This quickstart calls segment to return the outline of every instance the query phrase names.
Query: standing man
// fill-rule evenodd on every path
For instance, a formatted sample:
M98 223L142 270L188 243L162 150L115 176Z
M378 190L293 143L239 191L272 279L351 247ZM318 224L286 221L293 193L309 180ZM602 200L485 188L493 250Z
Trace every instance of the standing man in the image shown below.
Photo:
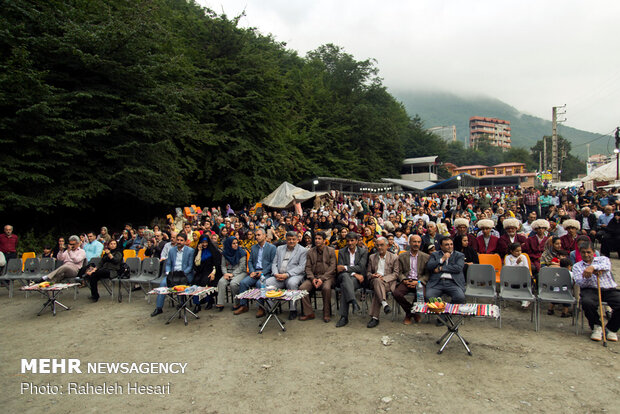
M9 261L9 259L17 258L18 235L13 234L13 226L7 224L4 227L4 233L0 235L0 250L4 255L7 262Z
M368 251L357 246L358 235L354 232L349 232L346 237L347 241L347 248L339 251L337 269L338 274L337 279L337 284L341 289L341 317L335 327L342 327L348 324L349 305L354 311L360 308L355 299L355 291L363 285L367 269Z
M580 287L581 300L584 313L592 330L590 338L595 341L602 341L602 334L601 315L598 314L599 305L598 301L597 276L599 280L601 291L601 300L605 301L612 309L612 315L606 326L608 330L606 337L609 341L617 342L617 331L620 326L620 292L616 289L617 285L611 270L611 263L609 257L601 256L594 257L594 247L590 241L580 245L580 252L582 257L582 261L576 263L573 267L573 274L576 282Z
M406 295L411 292L416 292L418 282L425 284L428 282L429 274L426 266L430 256L420 250L422 241L419 235L410 235L409 240L410 251L399 254L399 274L398 279L400 283L397 288L393 291L393 295L398 304L402 307L405 313L405 318L402 322L406 325L412 325L411 317L417 322L421 321L421 316L417 314L413 315L411 312L413 304L406 299Z
M268 280L272 275L272 264L276 254L276 247L266 241L266 234L264 228L258 228L255 232L257 243L251 249L248 267L250 274L241 281L239 288L239 294L255 287L260 287L260 278L262 274ZM233 313L237 315L248 312L249 308L247 299L241 299L239 307ZM261 318L264 314L264 311L260 306L256 316Z
M371 318L367 325L368 328L375 328L379 323L379 319L380 307L387 314L391 312L391 309L387 302L387 291L393 292L396 287L399 274L399 263L397 255L388 251L388 240L384 237L379 237L376 241L377 253L372 254L369 258L367 274L369 278L370 285L374 292L370 314Z
M464 254L453 250L453 241L449 238L445 238L440 241L441 250L431 254L426 268L431 272L426 288L425 295L427 299L431 297L437 297L446 294L451 296L451 303L465 303L465 280L463 272L465 258Z
M308 291L309 293L315 290L321 290L323 301L323 319L325 323L329 323L331 316L331 292L336 272L337 257L333 248L325 245L326 235L324 231L318 231L315 236L315 246L308 251L306 257L306 268L305 266L306 280L300 285L299 289ZM303 315L299 319L303 321L315 318L309 295L302 298Z
M164 287L168 286L168 278L180 279L184 276L190 285L192 283L194 275L193 268L194 250L188 246L185 245L186 241L186 236L181 233L177 235L175 248L171 248L168 254L165 268L166 276L160 284L160 287ZM156 309L151 313L151 317L153 317L163 313L163 307L165 300L165 295L158 295L156 305Z
M267 286L275 286L280 289L297 290L305 275L306 259L307 250L297 243L299 239L296 231L288 231L286 234L286 244L278 247L272 265L272 276L266 280ZM289 320L297 319L296 302L289 301Z

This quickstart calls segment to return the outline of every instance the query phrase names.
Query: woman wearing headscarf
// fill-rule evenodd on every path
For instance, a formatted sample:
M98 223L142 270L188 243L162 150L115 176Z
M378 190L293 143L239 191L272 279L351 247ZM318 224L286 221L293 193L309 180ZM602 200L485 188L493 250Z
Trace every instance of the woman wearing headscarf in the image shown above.
M300 244L306 249L308 250L312 248L313 246L313 240L312 233L309 231L305 231L307 232L303 233L302 239Z
M108 279L112 277L116 277L121 264L123 260L123 253L116 240L111 240L103 251L101 261L98 267L91 266L85 271L84 276L89 282L91 292L91 296L90 298L92 302L97 302L99 298L98 287L98 281L102 279Z
M108 231L107 227L101 227L100 235L96 238L105 246L107 246L111 239L111 237Z
M194 264L195 274L193 284L200 286L206 286L213 287L217 286L219 280L222 276L221 269L221 253L208 236L205 235L200 238L194 257ZM196 304L198 297L194 298L195 302L194 312L199 312L201 303L207 302L205 310L212 308L213 304L212 297L209 295Z
M247 275L247 254L246 250L239 246L239 242L237 238L233 237L229 237L224 240L224 248L221 261L221 271L223 275L219 280L218 285L218 292L216 308L220 311L223 310L226 299L226 289L229 284L233 298L239 293L239 287L241 282ZM235 299L233 310L238 309L238 300Z

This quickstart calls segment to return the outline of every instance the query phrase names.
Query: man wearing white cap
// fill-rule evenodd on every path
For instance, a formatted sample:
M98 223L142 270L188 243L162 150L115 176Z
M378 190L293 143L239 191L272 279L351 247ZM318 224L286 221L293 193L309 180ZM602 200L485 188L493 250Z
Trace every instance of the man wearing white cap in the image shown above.
M565 235L560 237L561 241L562 249L570 252L577 249L576 241L581 226L578 220L571 219L565 220L562 224L563 228L568 232Z
M478 220L477 226L481 229L482 233L481 235L477 237L477 242L478 248L477 252L480 254L492 254L499 253L499 237L495 236L491 234L491 230L494 228L494 224L493 220L488 219Z
M545 249L545 245L548 238L546 232L549 227L549 221L542 219L537 219L531 225L533 230L536 234L532 237L528 237L522 248L524 252L528 254L530 258L533 273L537 274L540 269L540 258Z
M462 218L457 218L454 222L454 229L451 234L451 239L455 240L460 237L467 235L470 248L471 247L477 251L478 249L478 244L475 235L468 233L469 225L469 220Z
M509 253L508 250L508 246L513 243L519 243L522 245L527 241L527 237L521 233L517 233L521 226L521 222L515 218L508 218L503 221L503 226L505 233L500 236L500 250L499 252L502 257Z

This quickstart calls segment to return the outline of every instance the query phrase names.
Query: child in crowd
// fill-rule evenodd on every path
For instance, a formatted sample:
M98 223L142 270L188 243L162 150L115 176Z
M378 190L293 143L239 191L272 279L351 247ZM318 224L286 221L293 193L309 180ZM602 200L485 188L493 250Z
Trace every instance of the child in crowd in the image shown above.
M523 266L527 268L531 271L527 258L522 252L521 243L511 243L508 247L509 254L506 255L504 261L504 266ZM522 301L521 305L523 309L529 308L530 302L526 301Z

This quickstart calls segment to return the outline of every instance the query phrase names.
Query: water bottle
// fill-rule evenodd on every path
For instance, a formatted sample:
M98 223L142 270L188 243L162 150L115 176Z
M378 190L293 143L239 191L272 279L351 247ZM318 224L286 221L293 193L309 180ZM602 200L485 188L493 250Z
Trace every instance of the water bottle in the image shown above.
M260 290L261 298L265 298L266 296L266 279L261 273L260 282Z
M416 302L420 304L423 304L424 302L424 293L422 284L419 280L416 286Z

